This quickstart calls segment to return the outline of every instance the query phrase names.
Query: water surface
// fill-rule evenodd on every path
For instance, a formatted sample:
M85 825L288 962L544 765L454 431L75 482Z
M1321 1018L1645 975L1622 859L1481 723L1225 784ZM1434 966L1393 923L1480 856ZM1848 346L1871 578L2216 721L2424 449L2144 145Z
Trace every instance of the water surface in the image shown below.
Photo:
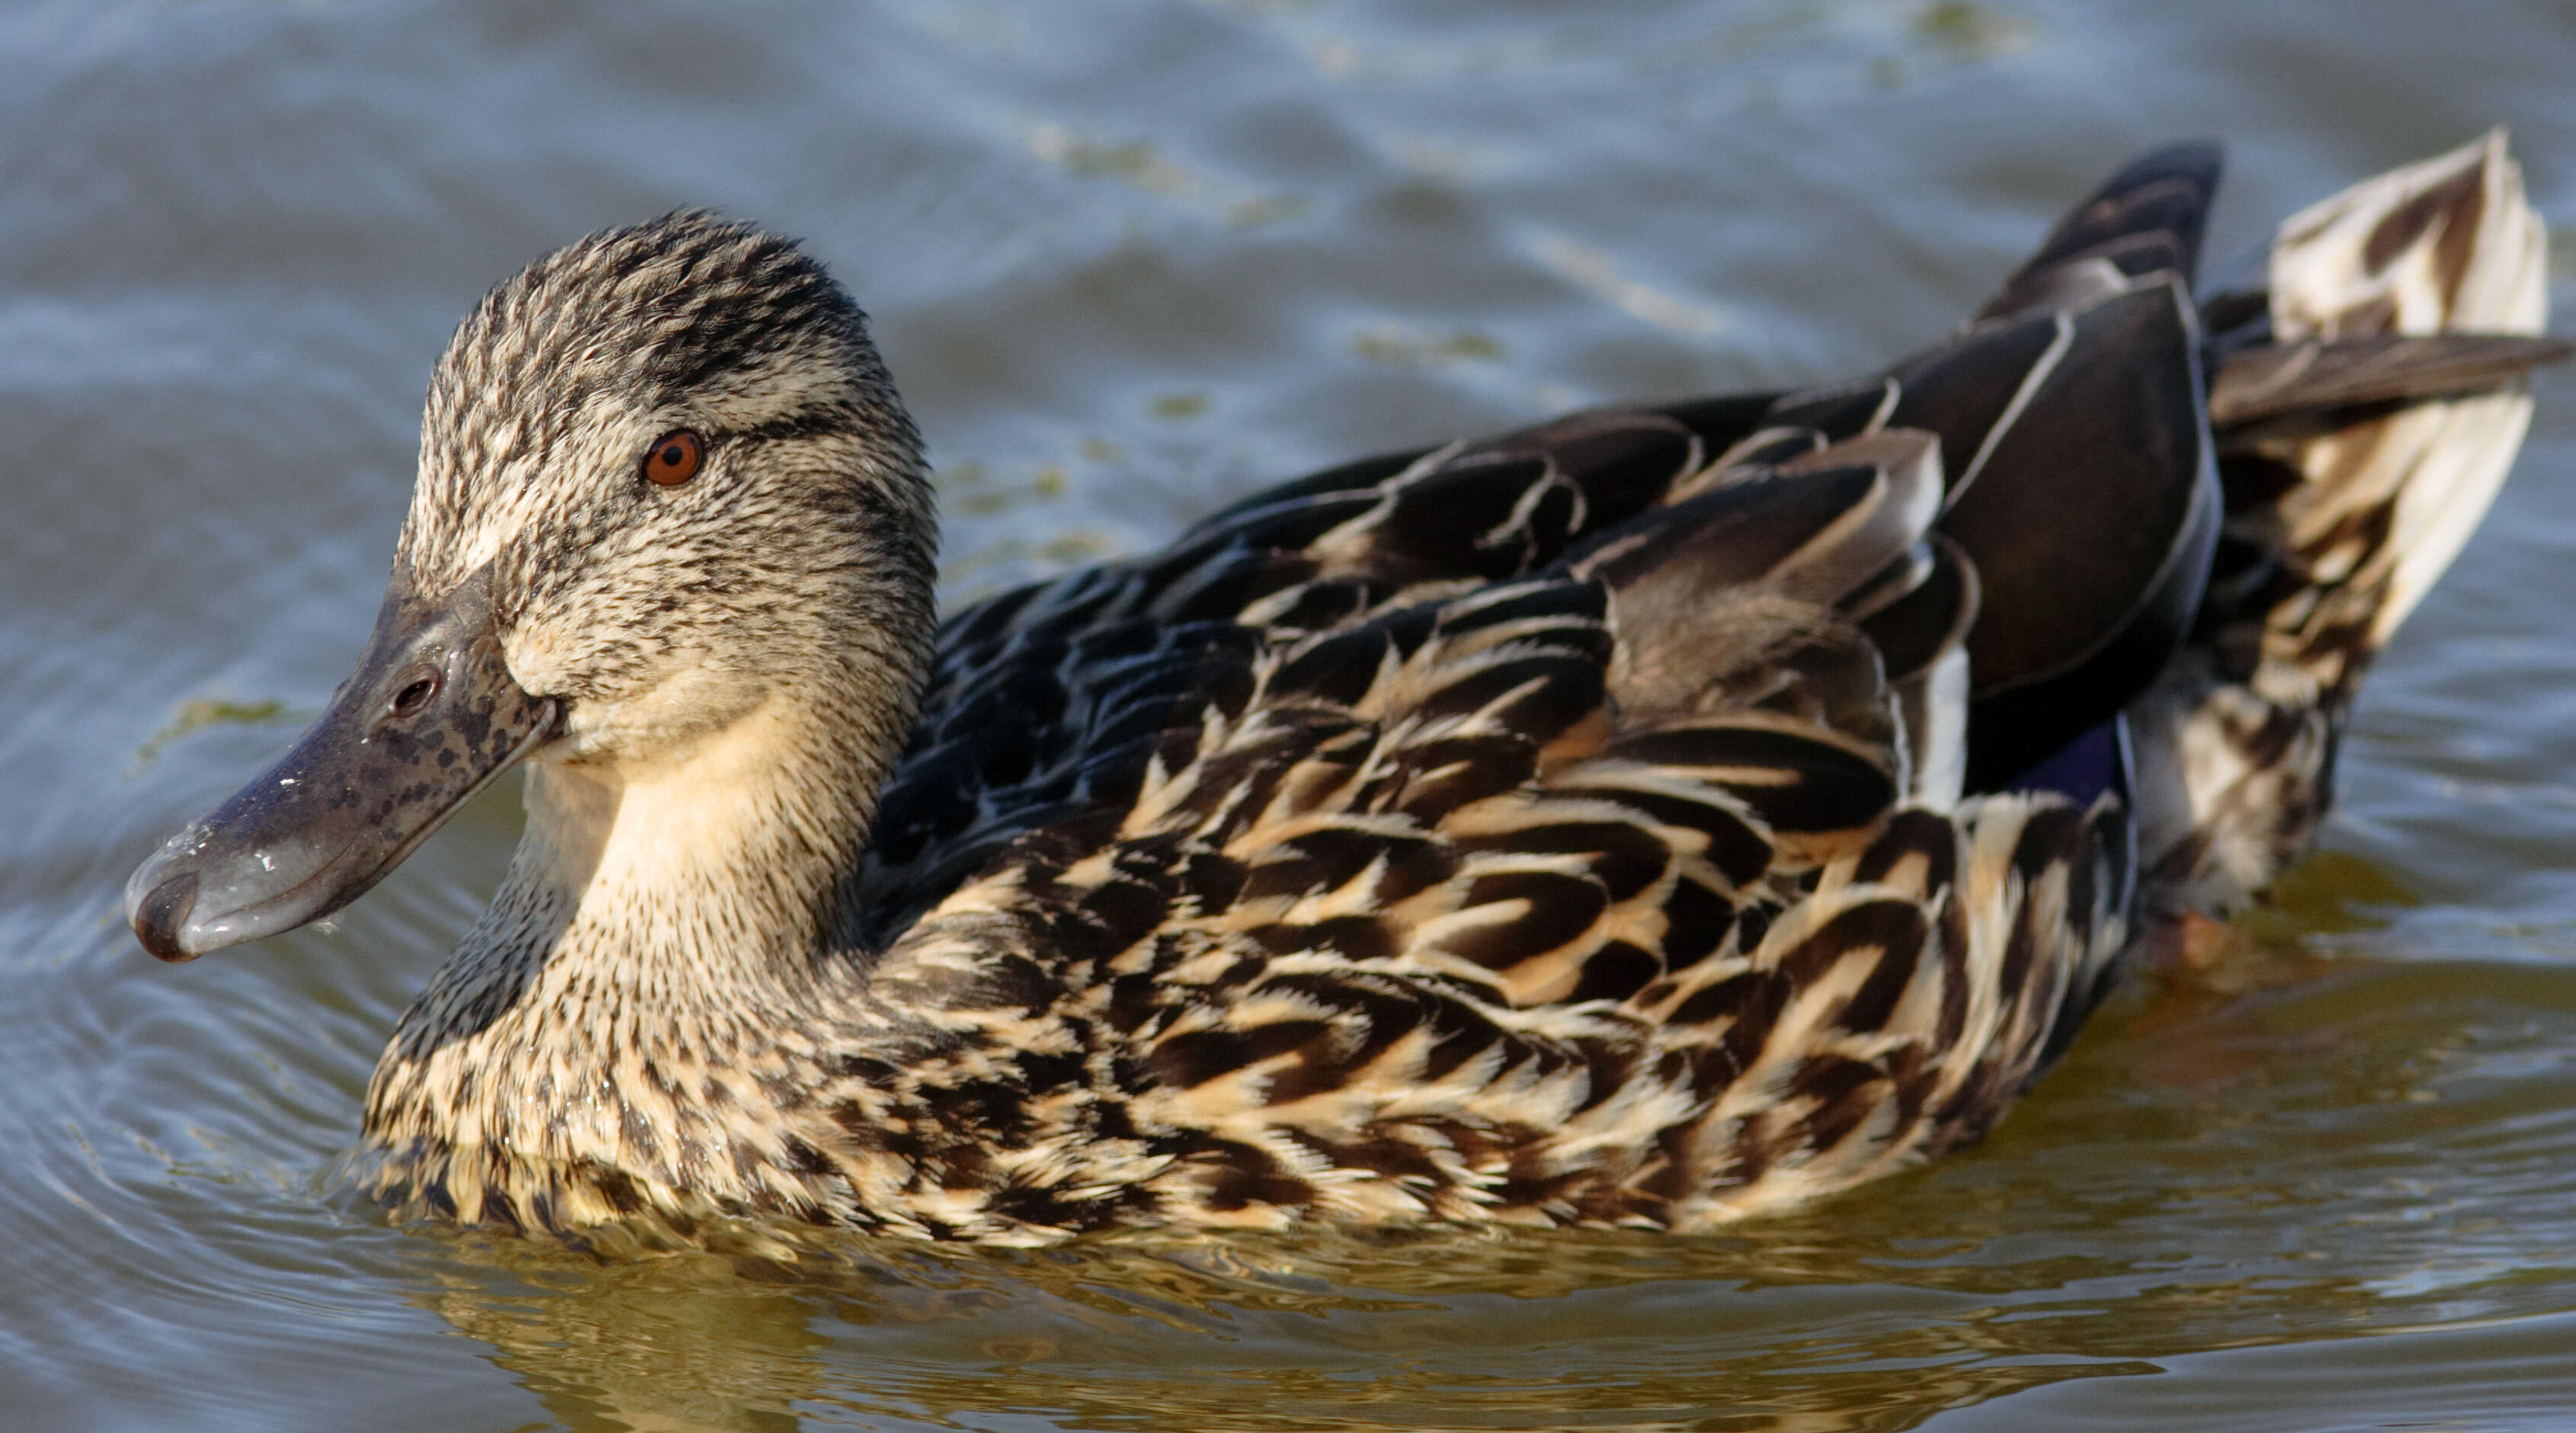
M2214 981L2133 989L1980 1149L1850 1197L1708 1238L1522 1233L1096 1243L1016 1255L859 1244L793 1270L707 1255L599 1262L512 1242L387 1228L328 1182L391 1024L490 891L516 830L515 794L494 791L337 924L171 970L137 950L114 914L122 877L156 840L263 764L326 698L364 638L408 488L419 391L450 324L486 284L592 227L708 203L805 235L865 301L943 470L953 597L1151 543L1256 485L1356 453L1518 424L1591 401L1830 380L1938 336L2098 177L2149 142L2211 132L2234 144L2219 250L2252 244L2289 208L2507 120L2552 222L2576 220L2576 15L2562 5L1919 0L997 3L21 0L0 16L0 813L0 1425L20 1428L1936 1429L2560 1427L2576 1404L2576 745L2576 379L2546 377L2534 436L2494 518L2388 655L2362 705L2327 846Z

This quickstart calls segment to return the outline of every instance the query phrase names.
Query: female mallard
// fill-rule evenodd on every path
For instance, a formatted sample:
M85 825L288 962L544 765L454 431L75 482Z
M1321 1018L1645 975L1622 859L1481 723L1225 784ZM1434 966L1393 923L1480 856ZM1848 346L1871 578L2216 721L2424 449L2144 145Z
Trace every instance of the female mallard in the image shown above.
M1852 386L1587 412L1502 438L1363 461L1278 488L1205 519L1165 551L1044 581L936 620L931 489L915 433L847 295L788 241L697 213L595 236L536 262L466 317L432 381L416 493L370 648L325 715L279 764L144 864L127 898L142 943L168 960L292 928L354 900L470 795L525 758L528 826L497 898L399 1028L368 1093L373 1188L400 1208L519 1228L763 1211L876 1231L1011 1242L1129 1223L1274 1226L1307 1217L1697 1226L1843 1187L1977 1137L2070 1036L2144 922L2242 899L2309 839L2354 680L2488 504L2528 419L2514 377L2541 359L2542 235L2498 137L2329 200L2280 232L2264 293L2191 294L2215 150L2160 150L2113 177L1956 337Z

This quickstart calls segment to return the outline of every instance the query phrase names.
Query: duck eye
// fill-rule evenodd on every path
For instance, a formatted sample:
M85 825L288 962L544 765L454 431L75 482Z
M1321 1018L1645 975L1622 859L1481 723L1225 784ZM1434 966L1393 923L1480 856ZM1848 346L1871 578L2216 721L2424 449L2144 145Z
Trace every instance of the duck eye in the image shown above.
M704 439L693 430L679 429L670 432L657 439L645 453L641 466L642 475L657 485L673 488L688 481L700 470L704 455Z

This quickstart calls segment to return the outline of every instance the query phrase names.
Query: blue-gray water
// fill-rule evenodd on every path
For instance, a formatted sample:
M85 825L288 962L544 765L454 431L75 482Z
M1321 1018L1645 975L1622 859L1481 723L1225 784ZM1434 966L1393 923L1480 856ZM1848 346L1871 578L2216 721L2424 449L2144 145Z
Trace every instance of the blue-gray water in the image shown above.
M2372 679L2327 845L2216 983L2131 993L1982 1148L1805 1213L1706 1238L1533 1234L1087 1244L1031 1255L852 1246L846 1267L786 1274L699 1257L601 1264L510 1243L387 1229L327 1185L381 1040L493 884L518 815L498 790L330 929L165 969L136 949L113 912L122 876L153 842L261 764L328 694L366 633L407 489L419 391L453 319L490 281L588 228L708 203L806 235L867 303L943 468L955 594L1145 544L1255 484L1362 451L1512 425L1589 401L1834 378L1939 335L2104 171L2146 143L2209 132L2234 144L2221 251L2347 181L2508 122L2552 223L2576 219L2576 13L2558 4L1729 0L1725 3L933 0L827 3L17 0L0 13L0 1326L0 1426L34 1429L977 1428L2546 1429L2576 1416L2576 614L2576 377L2545 377L2534 435L2496 514Z

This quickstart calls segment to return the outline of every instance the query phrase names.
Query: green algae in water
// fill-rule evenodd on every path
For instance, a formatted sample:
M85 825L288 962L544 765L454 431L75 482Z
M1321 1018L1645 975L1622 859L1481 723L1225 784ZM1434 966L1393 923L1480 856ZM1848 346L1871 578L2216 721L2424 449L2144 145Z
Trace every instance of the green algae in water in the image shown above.
M274 699L243 702L217 698L197 698L182 703L167 722L137 747L127 774L129 778L139 775L156 761L167 746L201 731L224 725L263 726L276 724L292 719L284 703Z

